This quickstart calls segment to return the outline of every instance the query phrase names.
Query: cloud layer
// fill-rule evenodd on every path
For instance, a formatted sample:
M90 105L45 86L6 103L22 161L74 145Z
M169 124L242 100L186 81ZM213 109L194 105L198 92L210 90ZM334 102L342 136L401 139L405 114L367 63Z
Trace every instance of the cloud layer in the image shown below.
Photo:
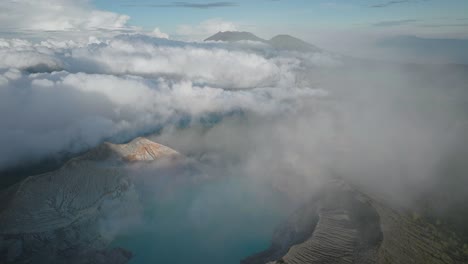
M302 53L276 50L269 45L252 42L230 43L214 42L201 43L177 41L143 35L128 34L114 37L72 41L4 39L0 42L0 170L46 158L81 153L107 140L120 143L141 135L153 135L156 140L213 167L220 176L227 172L269 181L274 187L295 198L306 196L327 179L338 176L395 201L399 205L410 205L426 190L436 186L446 159L467 149L465 132L468 127L466 105L466 68L456 66L429 66L386 64L339 57L324 52Z
M207 44L179 42L139 35L125 35L101 41L92 38L88 43L43 41L35 44L17 39L0 41L0 91L2 128L0 132L1 143L7 146L0 154L0 167L6 167L24 160L35 160L62 152L79 152L97 145L105 139L126 140L138 135L156 131L166 125L185 120L196 123L214 114L221 116L249 111L264 115L295 108L295 98L323 96L326 92L308 87L299 87L295 83L295 72L301 68L301 61L316 62L312 59L277 53L266 56L262 53L243 50L221 44Z

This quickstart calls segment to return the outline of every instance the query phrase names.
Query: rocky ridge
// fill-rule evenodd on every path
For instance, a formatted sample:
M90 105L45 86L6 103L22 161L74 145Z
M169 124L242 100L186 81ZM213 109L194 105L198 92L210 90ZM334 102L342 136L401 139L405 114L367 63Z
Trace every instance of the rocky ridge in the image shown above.
M257 264L261 263L276 264L295 264L312 263L316 264L341 263L388 264L392 263L451 264L460 264L468 262L468 253L463 251L461 244L456 235L445 233L424 219L393 209L381 201L376 200L340 181L335 181L303 207L308 208L309 213L296 215L289 220L287 232L284 228L278 230L274 236L271 247L267 250L242 260L242 264ZM294 243L291 237L298 237L299 233L302 237L301 241ZM303 224L304 219L308 219L308 225Z
M162 160L176 162L182 158L181 154L165 146L153 142L144 138L137 138L129 143L120 145L109 143L105 143L89 152L66 163L63 167L56 171L30 177L0 193L0 259L0 263L63 263L75 259L81 263L126 263L131 257L131 253L123 249L107 249L108 242L100 235L98 221L101 213L101 206L105 201L122 199L131 186L132 182L126 170L129 165L136 162L152 162Z

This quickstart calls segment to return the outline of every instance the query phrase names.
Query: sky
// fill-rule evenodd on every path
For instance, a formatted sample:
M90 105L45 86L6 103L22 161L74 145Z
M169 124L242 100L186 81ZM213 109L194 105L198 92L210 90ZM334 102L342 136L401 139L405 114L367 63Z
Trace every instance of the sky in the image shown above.
M127 0L44 0L40 1L28 0L2 0L0 4L0 37L44 38L61 36L70 39L79 36L87 38L91 36L110 35L133 32L142 33L150 33L154 36L181 40L200 41L220 31L248 31L264 38L270 38L279 34L290 34L325 49L343 54L371 58L392 59L396 56L388 51L388 42L394 47L402 41L387 41L392 38L406 36L429 39L450 39L468 39L468 1L464 0L290 0L240 0L222 1L190 0L186 1L144 0L131 1ZM405 40L403 46L408 47L414 44ZM453 44L440 49L451 51ZM411 54L418 49L412 48Z
M121 0L115 1L97 0L92 4L101 9L108 10L118 13L128 14L131 18L130 23L148 28L157 27L172 33L177 33L177 27L183 24L198 24L203 21L216 18L226 21L231 21L243 29L257 29L267 35L272 27L292 31L303 32L309 29L344 29L364 27L392 27L410 25L424 27L441 27L440 32L458 32L467 33L468 21L468 2L463 0L406 0L401 1L389 0L287 0L245 0L214 2L202 1L193 1L177 2L150 0L139 0L135 1Z

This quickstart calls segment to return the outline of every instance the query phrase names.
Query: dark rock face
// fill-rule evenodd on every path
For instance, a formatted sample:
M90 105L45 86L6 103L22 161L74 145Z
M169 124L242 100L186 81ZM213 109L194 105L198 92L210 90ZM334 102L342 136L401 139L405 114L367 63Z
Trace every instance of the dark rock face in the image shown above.
M312 234L318 222L319 218L317 214L317 203L314 202L310 205L306 205L301 207L282 225L277 229L273 235L271 246L266 250L242 260L240 264L262 264L279 259L285 255L289 250L291 246L305 242Z
M298 215L292 216L288 223L291 229L300 226L303 231L312 229L309 236L302 241L295 241L290 239L292 232L286 233L278 231L273 240L272 245L268 250L245 259L242 264L271 263L287 263L296 264L305 263L324 264L341 263L345 264L352 263L375 263L382 264L399 263L444 264L453 263L458 264L467 263L468 257L454 237L450 237L438 231L435 227L421 219L415 219L404 213L396 211L383 204L340 182L336 182L329 185L318 198L311 201L308 206L312 212L305 213L298 218ZM301 219L308 221L308 227L300 223Z
M131 253L123 249L108 249L109 240L101 235L99 220L106 214L102 208L107 203L120 204L126 197L132 185L132 181L127 172L127 165L137 162L150 162L162 159L172 162L176 162L182 157L176 151L143 138L138 138L128 144L118 145L107 143L77 158L70 160L59 170L27 178L18 184L7 189L0 193L0 263L107 263L111 264L125 263L132 257Z
M119 263L123 264L128 262L132 256L131 252L121 249L106 249L107 243L99 234L94 218L62 228L47 232L43 232L2 236L3 241L0 242L0 257L1 263L89 263L104 264Z

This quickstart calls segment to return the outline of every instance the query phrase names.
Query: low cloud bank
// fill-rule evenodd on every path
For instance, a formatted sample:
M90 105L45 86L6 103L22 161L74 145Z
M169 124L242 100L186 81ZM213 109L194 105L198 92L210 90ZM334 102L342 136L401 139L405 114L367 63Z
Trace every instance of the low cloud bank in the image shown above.
M34 43L22 40L0 40L0 136L0 169L65 153L78 153L93 147L105 140L123 142L138 136L156 133L154 139L208 164L270 182L279 189L293 196L307 195L330 177L342 177L402 206L410 206L426 191L438 185L446 171L442 169L451 157L468 149L465 136L468 122L466 104L466 69L462 66L433 66L382 64L348 59L344 61L325 53L301 53L275 50L268 46L255 43L190 43L139 35L124 35L105 39L91 39L86 42L61 42L50 40ZM466 185L464 177L446 180ZM457 170L466 171L462 165Z
M0 167L4 168L28 160L34 160L64 152L76 153L95 146L106 139L121 141L140 135L157 131L166 125L181 122L190 123L208 119L214 115L220 116L251 111L263 115L294 110L297 98L317 97L326 96L326 91L295 85L295 71L300 67L300 58L278 54L267 56L257 52L245 51L238 48L220 45L178 42L138 35L134 36L122 36L101 41L93 40L87 43L43 41L35 44L22 40L1 40L0 45L0 92L2 128L0 132L0 139L5 146L0 156Z

